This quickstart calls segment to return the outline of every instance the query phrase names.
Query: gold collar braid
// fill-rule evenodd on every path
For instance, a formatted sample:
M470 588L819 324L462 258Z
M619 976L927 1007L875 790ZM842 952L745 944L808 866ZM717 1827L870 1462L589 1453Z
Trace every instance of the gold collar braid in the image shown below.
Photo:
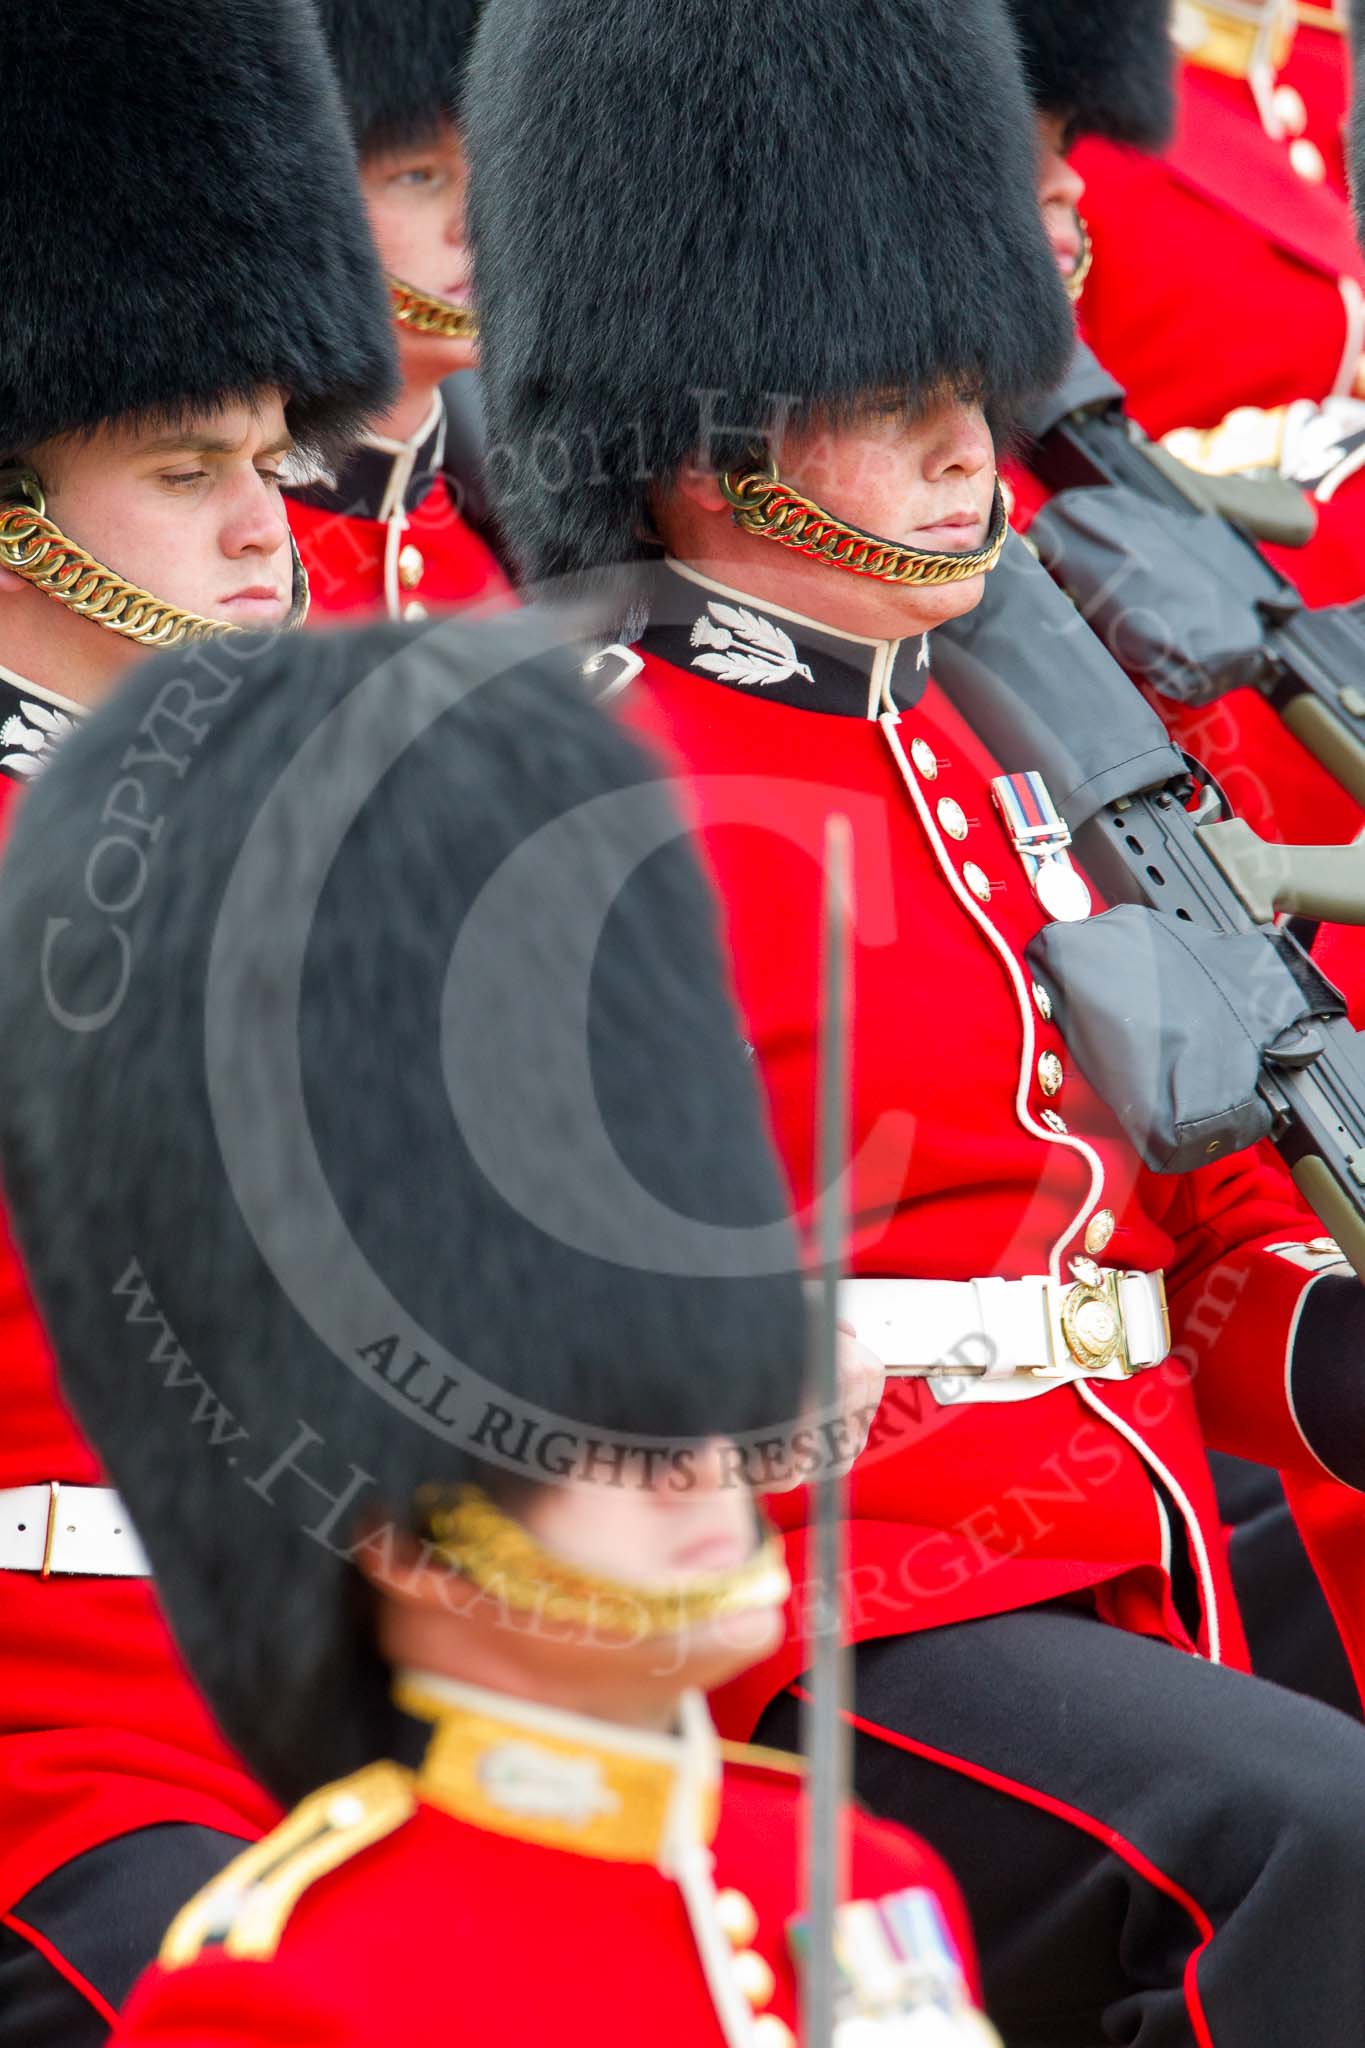
M398 324L421 334L450 339L476 340L479 332L477 316L472 308L458 306L438 296L428 293L391 276L388 281L394 319Z
M46 514L43 488L32 471L0 472L0 567L15 573L76 614L142 646L157 649L238 636L249 630L168 604L110 570L68 537ZM293 603L283 630L295 630L307 617L309 598L307 575L290 533L293 568Z
M694 1576L674 1586L637 1585L588 1572L546 1551L523 1525L505 1513L476 1485L463 1485L450 1492L440 1488L421 1488L417 1501L423 1533L451 1567L511 1613L637 1640L678 1634L722 1616L747 1613L782 1604L791 1590L779 1539L769 1533L746 1562L732 1571Z
M954 584L995 569L1008 533L1008 518L998 482L995 489L991 530L984 547L966 553L930 551L896 545L839 520L780 481L776 460L769 454L765 467L744 472L733 471L720 478L720 486L738 527L834 567L896 585L932 587Z

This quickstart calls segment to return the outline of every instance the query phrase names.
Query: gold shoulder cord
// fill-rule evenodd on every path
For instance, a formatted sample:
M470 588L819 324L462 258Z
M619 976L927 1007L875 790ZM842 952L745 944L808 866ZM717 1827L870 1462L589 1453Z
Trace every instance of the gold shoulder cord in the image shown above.
M413 1773L390 1761L380 1759L349 1778L314 1791L266 1837L246 1848L180 1910L164 1938L157 1962L163 1970L179 1970L213 1947L238 1959L267 1960L276 1953L294 1907L311 1886L399 1828L416 1810L418 1799Z
M1286 66L1300 19L1311 19L1306 9L1295 8L1294 0L1184 0L1173 16L1173 37L1180 52L1197 66L1248 81L1260 72L1278 73Z
M1008 520L998 481L995 490L991 531L985 546L967 553L935 552L895 545L834 518L815 503L781 482L775 460L770 454L764 467L722 475L720 485L738 527L834 567L896 585L923 587L949 586L995 569L1008 534Z
M474 340L478 335L478 318L471 308L459 306L391 277L388 281L394 318L398 324L422 334L444 338Z
M154 649L239 636L248 629L169 605L106 567L75 543L47 516L42 486L31 470L0 472L0 566L18 575L73 612L137 644ZM307 575L290 534L293 569L293 605L282 630L295 630L307 617L309 598Z

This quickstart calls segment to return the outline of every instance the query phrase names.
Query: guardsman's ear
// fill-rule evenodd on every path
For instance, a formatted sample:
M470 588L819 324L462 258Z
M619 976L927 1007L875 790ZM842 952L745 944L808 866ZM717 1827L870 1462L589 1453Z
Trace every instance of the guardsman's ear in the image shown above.
M711 467L699 461L693 461L684 465L677 474L668 492L659 495L666 500L669 495L678 494L702 511L717 513L728 512L728 507L721 491L718 476Z

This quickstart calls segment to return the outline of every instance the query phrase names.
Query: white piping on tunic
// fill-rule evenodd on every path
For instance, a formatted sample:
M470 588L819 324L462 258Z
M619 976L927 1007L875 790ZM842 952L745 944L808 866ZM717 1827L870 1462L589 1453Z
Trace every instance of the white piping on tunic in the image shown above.
M1329 396L1349 396L1353 394L1357 375L1361 367L1361 358L1365 351L1365 294L1355 277L1344 276L1337 280L1346 318L1346 338L1340 365Z
M414 473L418 454L436 430L444 425L443 403L439 391L434 395L432 407L421 425L407 441L397 441L375 434L365 436L364 444L394 458L377 517L386 527L383 573L385 607L389 618L396 621L402 617L403 602L398 575L398 558L409 524L406 506L406 495ZM439 468L444 451L443 431L436 450L435 466Z
M1002 961L1015 995L1021 1023L1023 1050L1014 1108L1023 1127L1043 1142L1072 1152L1086 1163L1090 1176L1089 1190L1083 1204L1049 1252L1049 1276L1060 1285L1062 1253L1099 1203L1104 1187L1104 1166L1099 1154L1085 1141L1068 1133L1054 1132L1034 1117L1027 1100L1033 1083L1036 1040L1030 996L1015 952L965 885L938 829L898 735L899 714L892 710L883 713L878 722L895 759L925 833L951 889Z
M1208 1662L1221 1663L1221 1627L1211 1563L1203 1532L1187 1496L1174 1477L1138 1432L1103 1403L1093 1382L1077 1381L1076 1390L1083 1400L1126 1438L1142 1459L1163 1481L1180 1509L1192 1549L1199 1578L1201 1602L1209 1633Z
M1337 1485L1350 1485L1332 1470L1307 1438L1299 1420L1293 1396L1293 1356L1301 1319L1310 1293L1322 1278L1330 1277L1330 1273L1320 1273L1305 1286L1296 1303L1287 1339L1284 1367L1284 1382L1286 1405L1297 1434L1318 1467Z

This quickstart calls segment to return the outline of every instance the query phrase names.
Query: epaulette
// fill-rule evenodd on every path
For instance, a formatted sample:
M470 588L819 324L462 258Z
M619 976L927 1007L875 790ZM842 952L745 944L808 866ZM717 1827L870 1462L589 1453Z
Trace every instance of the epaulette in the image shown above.
M717 1745L723 1764L759 1773L801 1777L807 1773L807 1761L800 1755L761 1745L723 1740Z
M266 1960L274 1954L297 1902L313 1884L401 1826L418 1805L413 1772L383 1760L308 1796L274 1831L244 1851L180 1911L165 1936L158 1959L163 1970L183 1967L211 1947L237 1959Z

